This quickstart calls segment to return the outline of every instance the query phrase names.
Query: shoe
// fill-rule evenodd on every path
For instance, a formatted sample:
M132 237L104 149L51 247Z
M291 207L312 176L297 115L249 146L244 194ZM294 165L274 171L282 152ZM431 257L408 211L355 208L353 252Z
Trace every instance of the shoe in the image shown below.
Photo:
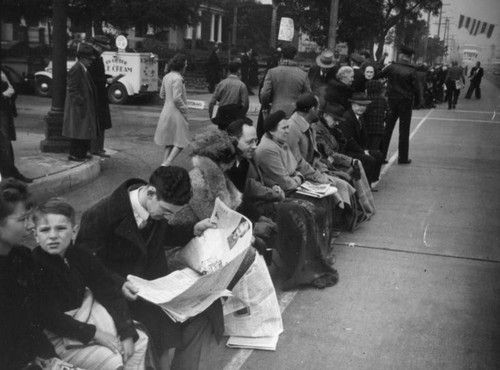
M32 183L33 181L34 180L25 176L20 173L16 176L15 177L16 179L26 183Z
M93 155L96 155L103 158L110 158L110 155L106 154L104 150L100 151L92 152Z
M82 158L73 156L74 155L69 155L68 158L68 160L78 162L83 162L87 159L86 158Z
M398 160L398 164L400 164L404 165L412 163L412 160L410 159L406 159L408 160Z

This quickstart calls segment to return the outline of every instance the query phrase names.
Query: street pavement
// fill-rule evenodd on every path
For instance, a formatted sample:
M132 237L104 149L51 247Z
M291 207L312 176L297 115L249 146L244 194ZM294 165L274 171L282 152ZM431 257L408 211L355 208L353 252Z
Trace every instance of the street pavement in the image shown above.
M276 352L227 349L223 343L212 350L206 370L272 369L497 369L500 362L500 202L500 118L496 113L500 107L500 89L483 79L483 100L459 100L456 110L447 110L445 104L431 110L415 110L413 114L410 153L413 163L408 166L397 165L397 129L394 134L387 165L374 193L376 215L353 233L344 233L335 241L336 265L341 279L336 286L322 290L307 288L289 292L281 292L279 269L271 268L283 312L284 328ZM97 160L100 171L93 181L68 188L62 195L71 201L80 216L85 209L109 193L128 177L146 178L160 162L163 150L153 144L152 139L161 105L152 103L141 106L112 106L113 129L107 131L106 146L113 154L110 159ZM36 149L43 136L43 115L49 110L50 100L20 95L18 102L20 115L16 120L19 138L15 148L20 167L30 177L39 166L29 168L23 158L37 154ZM208 120L206 110L191 110L190 130L193 134L215 128ZM189 169L189 150L184 150L177 162ZM197 94L198 100L207 100L208 94Z

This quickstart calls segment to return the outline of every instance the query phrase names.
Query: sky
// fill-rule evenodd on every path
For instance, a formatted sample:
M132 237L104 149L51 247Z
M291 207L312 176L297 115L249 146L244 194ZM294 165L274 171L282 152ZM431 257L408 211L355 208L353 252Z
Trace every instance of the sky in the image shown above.
M491 45L495 45L495 52L496 56L500 57L500 0L443 0L443 6L442 23L440 33L442 39L444 35L444 18L450 17L450 37L454 37L458 44L462 45L467 44L474 44L478 46L482 49L481 53L483 57L491 55ZM471 37L465 28L458 29L458 25L460 14L485 22L492 24L496 24L492 36L488 39L484 34ZM431 28L430 30L431 36L437 35L439 17L431 18ZM264 4L271 4L272 0L261 0L260 2ZM424 15L425 21L428 16Z

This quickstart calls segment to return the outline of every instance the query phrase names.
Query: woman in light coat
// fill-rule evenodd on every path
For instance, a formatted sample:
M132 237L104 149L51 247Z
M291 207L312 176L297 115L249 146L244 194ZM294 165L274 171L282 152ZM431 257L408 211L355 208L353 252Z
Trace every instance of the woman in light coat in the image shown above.
M162 110L154 137L154 142L158 145L165 146L165 152L162 166L170 166L179 153L187 146L189 141L188 136L189 130L187 116L188 111L186 90L182 76L186 70L187 64L186 56L182 54L177 54L169 61L169 71L163 79L159 97L165 100L164 106Z

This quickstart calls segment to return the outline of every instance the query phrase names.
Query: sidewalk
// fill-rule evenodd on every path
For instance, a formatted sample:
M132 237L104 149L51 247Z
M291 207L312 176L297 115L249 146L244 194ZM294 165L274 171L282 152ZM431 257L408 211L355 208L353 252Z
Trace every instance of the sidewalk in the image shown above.
M56 196L67 192L94 180L100 174L102 159L96 156L82 163L76 162L72 162L67 159L68 153L42 153L40 150L40 142L45 139L44 135L17 130L17 140L13 143L15 152L16 164L21 173L30 178L34 179L33 183L29 184L29 188L33 195L40 199L45 199L52 196ZM188 102L191 109L196 109L207 110L212 94L205 91L193 90L188 90ZM258 96L250 96L250 103L249 114L257 114L260 109L260 105L258 101ZM163 105L162 101L159 99L153 103L156 105Z

